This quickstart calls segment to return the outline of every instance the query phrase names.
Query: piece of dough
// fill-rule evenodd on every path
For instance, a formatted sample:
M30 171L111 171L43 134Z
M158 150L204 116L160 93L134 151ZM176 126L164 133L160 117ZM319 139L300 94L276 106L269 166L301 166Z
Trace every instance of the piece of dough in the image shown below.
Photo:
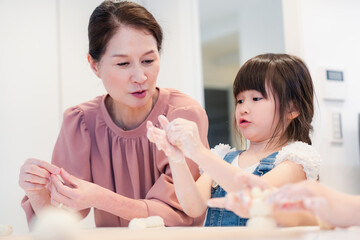
M143 218L135 218L131 220L128 227L130 228L128 229L138 229L155 228L164 227L164 223L163 219L159 216L149 216L151 217Z
M80 218L78 214L79 213L71 212L62 208L50 207L46 207L40 211L31 223L32 234L34 240L72 240L76 238L77 231L79 230L79 222Z
M247 222L247 227L254 228L265 228L267 229L276 227L276 223L273 218L272 216L273 214L271 206L270 206L266 203L266 199L270 192L270 191L266 190L262 191L260 188L256 187L251 189L251 196L252 200L251 203L249 210L250 219Z
M4 225L0 224L0 236L10 236L12 234L13 230L12 226L8 225Z

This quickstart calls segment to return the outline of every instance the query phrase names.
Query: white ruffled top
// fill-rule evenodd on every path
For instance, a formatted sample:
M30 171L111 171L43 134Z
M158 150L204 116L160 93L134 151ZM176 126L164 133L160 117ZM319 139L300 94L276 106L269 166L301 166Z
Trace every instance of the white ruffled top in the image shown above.
M307 180L316 180L318 177L320 169L321 159L320 155L313 146L303 142L299 141L295 141L282 148L277 155L274 164L276 166L286 160L292 161L303 166L304 171L306 175ZM220 144L211 149L211 151L223 159L226 154L231 151L234 151L235 149L226 144Z

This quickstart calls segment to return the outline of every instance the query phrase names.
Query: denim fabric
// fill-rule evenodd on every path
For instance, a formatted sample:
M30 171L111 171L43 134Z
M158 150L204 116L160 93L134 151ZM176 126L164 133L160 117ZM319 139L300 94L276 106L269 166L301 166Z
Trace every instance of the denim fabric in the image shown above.
M205 222L204 226L246 226L247 218L242 218L238 216L231 211L221 208L208 208ZM279 152L275 152L267 157L262 159L257 167L252 174L256 175L261 176L269 171L273 169L276 156ZM217 187L211 189L211 198L225 197L226 191L222 187L218 185ZM234 151L228 153L223 159L229 163L231 163L234 159L234 158L238 156L243 151Z

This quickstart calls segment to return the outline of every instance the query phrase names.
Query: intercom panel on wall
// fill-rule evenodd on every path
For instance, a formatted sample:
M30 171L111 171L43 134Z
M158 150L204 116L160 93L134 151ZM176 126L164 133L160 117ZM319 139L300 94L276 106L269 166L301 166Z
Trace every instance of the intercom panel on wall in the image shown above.
M324 95L324 99L327 100L343 101L346 99L347 91L346 82L345 80L344 71L336 68L324 68L323 72L324 76L323 77Z

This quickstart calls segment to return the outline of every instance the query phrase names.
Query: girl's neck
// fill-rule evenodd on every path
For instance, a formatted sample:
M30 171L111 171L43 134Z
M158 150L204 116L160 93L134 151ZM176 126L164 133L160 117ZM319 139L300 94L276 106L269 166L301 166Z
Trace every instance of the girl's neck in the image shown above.
M263 141L265 142L250 142L249 148L246 151L239 155L238 163L241 168L246 168L251 166L257 163L262 159L272 154L272 153L280 151L282 147L286 145L286 144L281 145L277 145L273 143L269 143L268 141Z
M278 151L287 144L278 144L278 139L273 140L275 141L270 142L270 140L266 141L258 142L250 142L249 148L245 151L251 152L268 153L270 153L270 154Z
M129 108L118 105L111 97L106 98L106 103L107 109L112 119L116 125L124 130L131 130L136 128L141 125L148 116L152 110L158 98L159 93L157 90L153 97L152 97L150 101L143 106L139 108Z

